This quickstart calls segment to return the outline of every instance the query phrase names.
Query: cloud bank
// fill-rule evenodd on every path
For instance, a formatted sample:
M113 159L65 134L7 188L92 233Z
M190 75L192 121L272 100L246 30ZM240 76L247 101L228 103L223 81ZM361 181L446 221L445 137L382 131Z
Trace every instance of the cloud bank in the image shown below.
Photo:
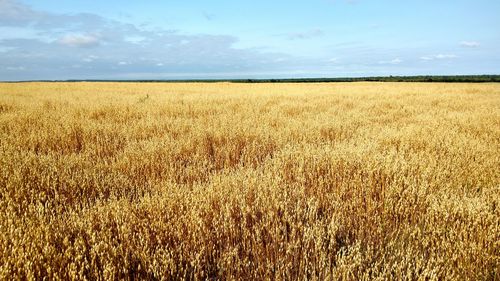
M184 73L203 73L210 74L238 72L277 71L286 62L277 60L276 57L286 58L287 55L247 48L235 48L234 44L238 42L238 38L230 35L186 34L179 31L161 29L152 31L129 24L86 13L67 15L36 11L18 1L12 0L0 0L0 26L30 29L36 36L30 38L0 37L0 74L3 79L69 79L82 77L95 78L125 79L135 75L139 78L166 78ZM161 65L161 72L157 71Z
M460 41L460 46L470 48L476 48L480 46L480 43L475 41L462 41L461 43Z
M158 27L130 23L131 18L121 17L117 20L90 13L65 14L35 9L18 0L0 0L0 80L131 79L264 78L323 77L434 74L469 74L498 73L498 55L492 50L495 43L482 38L481 42L454 38L448 41L432 42L423 38L406 40L404 35L391 30L391 25L381 22L376 29L367 22L360 24L333 25L326 17L314 24L305 20L286 24L287 16L277 18L285 23L280 27L270 27L258 28L254 31L242 28L239 19L228 19L227 11L212 6L200 8L197 19L189 24L196 27L189 32L179 29L174 29L164 22ZM333 0L339 4L326 6L353 13L365 8L368 2L358 1L356 5L343 5L357 1ZM202 25L216 25L236 23L224 33L217 33L219 29L204 29ZM296 12L292 6L282 11ZM207 32L197 33L198 28ZM261 15L254 15L255 20Z

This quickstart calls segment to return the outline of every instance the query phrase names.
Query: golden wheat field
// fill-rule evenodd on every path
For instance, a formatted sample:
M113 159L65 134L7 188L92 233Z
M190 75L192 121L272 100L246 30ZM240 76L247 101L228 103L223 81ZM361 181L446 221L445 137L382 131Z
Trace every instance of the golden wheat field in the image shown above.
M500 84L355 83L284 84L187 83L2 83L0 89L0 280L24 279L103 280L121 279L266 280L500 280Z

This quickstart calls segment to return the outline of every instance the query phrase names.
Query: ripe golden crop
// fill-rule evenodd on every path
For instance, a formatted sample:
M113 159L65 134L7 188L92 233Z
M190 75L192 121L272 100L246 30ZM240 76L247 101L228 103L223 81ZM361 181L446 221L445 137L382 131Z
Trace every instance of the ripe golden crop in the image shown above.
M336 83L311 84L161 83L0 83L0 279L144 279L345 280L376 279L497 280L500 276L500 84Z

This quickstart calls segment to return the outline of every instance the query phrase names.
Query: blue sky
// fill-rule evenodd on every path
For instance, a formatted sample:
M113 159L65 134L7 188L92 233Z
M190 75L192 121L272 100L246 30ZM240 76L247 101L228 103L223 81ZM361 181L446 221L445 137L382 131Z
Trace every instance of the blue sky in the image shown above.
M75 79L175 79L198 78L273 78L296 77L348 77L384 75L500 74L500 0L485 0L469 1L461 0L421 1L371 0L248 1L154 0L145 1L31 0L0 0L0 80Z

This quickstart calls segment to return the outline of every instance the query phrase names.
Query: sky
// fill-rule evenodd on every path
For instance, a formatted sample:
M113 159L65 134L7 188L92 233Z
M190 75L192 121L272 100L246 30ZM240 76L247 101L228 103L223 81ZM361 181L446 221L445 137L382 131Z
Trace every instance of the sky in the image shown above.
M310 0L306 1L222 0L205 1L201 0L94 1L82 0L0 0L0 81L87 79L216 79L249 78L346 77L403 75L443 75L500 74L500 0L407 0Z

